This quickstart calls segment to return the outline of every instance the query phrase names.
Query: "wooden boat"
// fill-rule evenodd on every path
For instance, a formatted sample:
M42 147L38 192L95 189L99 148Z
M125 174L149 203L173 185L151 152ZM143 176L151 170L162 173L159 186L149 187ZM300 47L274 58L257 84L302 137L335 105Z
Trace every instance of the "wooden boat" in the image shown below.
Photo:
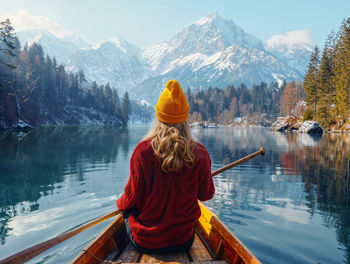
M119 215L103 232L74 259L70 264L125 263L162 263L166 262L179 263L221 263L219 264L230 263L238 264L245 263L254 264L261 263L249 250L227 227L220 219L201 203L199 203L201 210L201 216L197 222L195 228L196 232L194 242L189 252L160 254L144 254L137 251L133 248L126 234L126 230L123 215Z

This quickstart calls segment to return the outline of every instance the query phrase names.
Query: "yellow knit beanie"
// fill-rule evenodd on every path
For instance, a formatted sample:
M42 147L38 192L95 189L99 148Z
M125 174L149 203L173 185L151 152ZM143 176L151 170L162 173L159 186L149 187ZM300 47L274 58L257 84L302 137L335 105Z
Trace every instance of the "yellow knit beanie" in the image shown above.
M187 120L189 112L189 104L183 91L179 83L175 80L170 80L166 83L166 87L160 96L156 105L156 115L159 121L170 124L176 124L185 122Z

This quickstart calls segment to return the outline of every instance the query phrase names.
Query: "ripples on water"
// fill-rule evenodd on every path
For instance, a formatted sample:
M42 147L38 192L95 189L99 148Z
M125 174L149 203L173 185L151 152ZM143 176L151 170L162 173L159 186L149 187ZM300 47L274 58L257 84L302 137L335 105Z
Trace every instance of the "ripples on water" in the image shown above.
M327 134L322 137L312 137L306 134L272 134L265 128L222 128L218 129L202 129L193 131L198 140L206 146L212 159L212 171L217 169L233 161L258 150L263 145L266 154L214 177L216 192L214 199L206 203L263 263L350 263L349 161L350 145L350 135L331 135ZM68 127L47 127L33 131L28 134L17 134L13 132L0 132L0 259L32 245L62 233L115 209L115 201L121 194L128 178L130 156L135 146L147 131L148 127L112 128L90 127L86 128ZM51 249L34 259L31 263L67 263L108 224L109 221L89 229Z

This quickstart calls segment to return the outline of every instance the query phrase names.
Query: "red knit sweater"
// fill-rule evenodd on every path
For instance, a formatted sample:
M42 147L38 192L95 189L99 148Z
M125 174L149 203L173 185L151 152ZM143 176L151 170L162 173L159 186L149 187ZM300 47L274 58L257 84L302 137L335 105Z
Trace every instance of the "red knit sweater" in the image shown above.
M204 201L212 198L215 191L211 173L211 161L208 153L204 146L197 142L194 152L196 158L195 165L191 168L184 166L180 173L173 172L165 173L161 170L161 161L154 153L149 140L138 143L131 157L130 164L130 176L122 196L117 201L117 208L124 210L135 208L137 213L130 214L129 223L135 241L140 245L147 248L155 249L185 243L193 235L194 224L201 214L197 199Z

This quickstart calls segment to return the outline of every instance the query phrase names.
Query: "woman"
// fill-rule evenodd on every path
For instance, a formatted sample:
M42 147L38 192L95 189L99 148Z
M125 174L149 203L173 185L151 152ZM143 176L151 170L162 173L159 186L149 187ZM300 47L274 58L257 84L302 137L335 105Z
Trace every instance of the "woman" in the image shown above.
M201 213L197 199L204 201L212 198L215 191L211 175L211 161L208 153L204 146L193 140L190 128L186 120L189 113L189 105L180 85L176 80L171 80L166 83L166 88L159 97L156 107L156 115L158 120L155 126L135 148L130 161L130 177L121 198L117 200L118 208L128 212L129 218L128 223L132 232L131 239L136 249L145 253L154 253L178 251L186 251L191 247L194 237L194 226Z

